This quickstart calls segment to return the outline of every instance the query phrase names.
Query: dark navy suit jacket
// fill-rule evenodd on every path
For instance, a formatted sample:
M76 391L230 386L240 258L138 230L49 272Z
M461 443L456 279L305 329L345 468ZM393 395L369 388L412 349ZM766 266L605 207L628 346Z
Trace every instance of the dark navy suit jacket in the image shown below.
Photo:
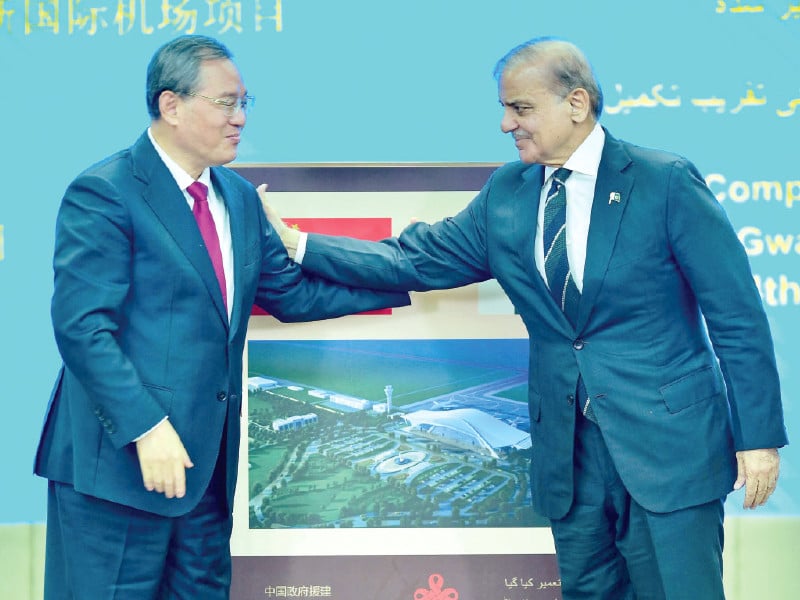
M35 473L49 479L72 484L79 492L166 516L185 514L196 505L210 481L225 432L227 500L232 507L239 449L243 350L249 314L254 302L282 321L307 321L409 303L407 294L351 289L305 274L289 259L276 233L267 223L254 187L228 168L211 168L212 183L229 211L234 260L234 296L230 323L212 265L187 201L145 134L132 146L85 170L67 189L58 214L54 258L55 276L52 315L57 344L64 362L51 397L35 462ZM195 465L187 471L187 494L179 500L145 490L133 441L167 415Z
M499 168L463 212L435 224L411 224L398 238L372 243L309 234L303 269L356 285L368 284L394 290L451 288L495 277L526 324L530 339L529 404L533 450L531 469L535 510L553 519L565 516L573 497L573 442L576 382L581 373L610 454L632 498L649 511L667 512L721 498L731 491L736 475L735 450L779 447L787 443L771 334L745 252L727 218L694 166L682 157L621 142L607 133L598 174L590 226L582 294L575 328L552 299L536 267L533 248L544 167L514 162Z

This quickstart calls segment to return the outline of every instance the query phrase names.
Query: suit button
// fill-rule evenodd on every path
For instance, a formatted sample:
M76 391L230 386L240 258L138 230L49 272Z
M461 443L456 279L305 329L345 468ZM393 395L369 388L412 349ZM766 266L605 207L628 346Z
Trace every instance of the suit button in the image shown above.
M218 401L223 402L227 399L227 393L223 391L219 391L216 397Z
M232 402L236 402L238 399L238 395L234 394L232 394L230 395L230 399Z
M581 350L583 349L585 344L583 340L582 339L578 339L573 342L573 348L576 350Z
M567 401L568 405L572 406L573 405L575 400L575 396L571 394L567 396Z

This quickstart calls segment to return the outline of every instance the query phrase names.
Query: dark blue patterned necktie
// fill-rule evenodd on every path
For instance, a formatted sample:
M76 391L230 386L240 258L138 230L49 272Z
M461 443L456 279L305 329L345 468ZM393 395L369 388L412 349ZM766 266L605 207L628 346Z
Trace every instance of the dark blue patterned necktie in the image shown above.
M565 182L572 172L568 169L560 168L552 174L552 183L545 202L543 235L545 270L550 293L553 298L574 326L578 302L580 295L571 275L567 256L566 237L566 193Z

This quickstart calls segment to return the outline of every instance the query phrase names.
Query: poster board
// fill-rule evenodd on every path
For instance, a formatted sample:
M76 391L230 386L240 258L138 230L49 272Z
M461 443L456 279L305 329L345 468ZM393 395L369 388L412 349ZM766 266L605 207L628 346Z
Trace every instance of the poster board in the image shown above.
M442 598L470 597L515 600L560 598L560 583L548 521L532 512L529 487L530 431L527 407L527 338L524 326L495 281L411 296L413 306L313 323L283 324L258 314L251 317L246 354L246 399L239 473L232 544L234 567L233 597ZM300 224L304 230L376 239L396 234L413 219L431 222L463 208L497 166L489 164L364 165L246 166L237 170L255 184L269 182L271 201L288 224Z

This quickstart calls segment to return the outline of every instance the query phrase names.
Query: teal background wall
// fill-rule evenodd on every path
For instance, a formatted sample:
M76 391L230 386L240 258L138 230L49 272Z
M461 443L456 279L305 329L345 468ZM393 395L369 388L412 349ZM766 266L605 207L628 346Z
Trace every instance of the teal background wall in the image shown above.
M677 152L691 158L708 178L747 246L774 331L790 439L799 428L800 359L795 346L800 333L800 228L795 197L800 201L797 143L800 111L800 4L775 0L749 3L714 0L631 1L455 0L188 0L182 7L172 0L52 0L46 1L0 0L0 113L2 117L0 235L0 395L7 412L0 425L3 484L0 494L0 521L16 532L16 524L44 522L46 485L31 475L33 454L46 403L59 362L49 323L53 229L58 203L67 184L82 168L133 142L148 124L144 101L145 67L155 48L178 34L193 32L216 36L230 47L256 101L240 150L239 163L398 162L503 162L517 158L513 143L499 131L500 110L492 71L495 61L517 43L542 34L566 37L582 47L593 62L606 94L606 111L601 121L616 137ZM743 513L740 494L732 495L727 512L742 519L741 530L762 540L764 549L799 550L796 521L800 513L800 446L782 450L782 479L769 505L754 513ZM780 576L794 586L798 576L792 571ZM0 550L10 541L3 533Z

